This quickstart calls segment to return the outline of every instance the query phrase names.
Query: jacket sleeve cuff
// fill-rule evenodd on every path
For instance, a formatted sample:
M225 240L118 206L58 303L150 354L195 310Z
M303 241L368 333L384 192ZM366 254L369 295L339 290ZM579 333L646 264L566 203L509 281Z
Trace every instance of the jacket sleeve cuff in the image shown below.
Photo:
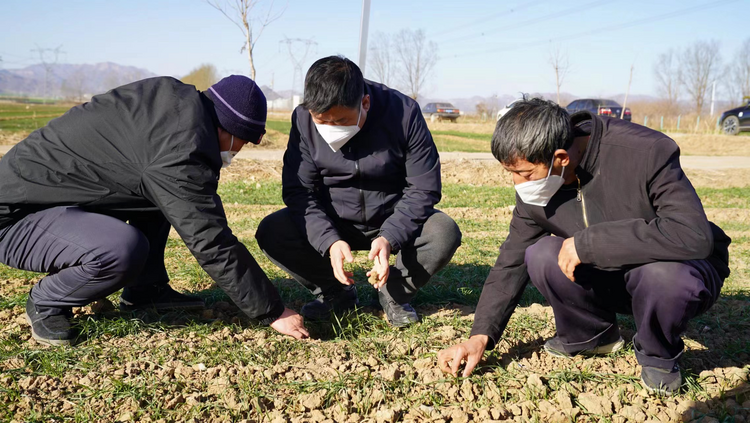
M590 264L594 263L591 250L589 247L588 237L586 232L582 231L574 235L574 242L577 254L581 262L585 264Z
M482 328L473 328L469 336L470 338L475 335L486 335L488 338L488 342L485 349L487 351L493 350L500 338L498 335L490 333L489 334L490 330L486 330Z
M283 303L279 301L270 312L256 317L256 319L261 326L268 326L277 320L284 313L285 307Z
M342 239L338 233L334 232L322 239L324 240L318 244L318 252L322 255L320 256L325 256L328 252L333 243Z
M381 230L380 234L378 235L383 237L389 242L392 251L399 251L401 248L401 243L395 238L386 230Z

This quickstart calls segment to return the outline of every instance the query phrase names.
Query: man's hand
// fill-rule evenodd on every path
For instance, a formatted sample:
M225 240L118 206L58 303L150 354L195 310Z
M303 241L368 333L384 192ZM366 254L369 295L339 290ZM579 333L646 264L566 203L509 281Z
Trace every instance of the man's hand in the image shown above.
M383 237L381 236L372 241L371 245L371 249L368 255L368 260L374 261L374 265L373 270L378 274L378 281L372 286L377 289L378 289L385 285L389 276L390 268L389 261L391 250L391 244ZM368 271L367 276L369 277L372 271Z
M572 281L575 281L574 272L577 265L582 264L578 256L575 246L574 238L570 237L564 241L558 257L558 264L563 273Z
M309 334L304 325L304 321L303 317L294 311L286 307L282 315L277 320L270 324L270 327L282 334L291 336L297 339L304 339L309 337Z
M441 370L445 373L449 373L456 377L461 363L465 361L466 363L462 376L468 377L482 358L489 339L486 335L474 335L467 341L443 350L438 353L438 364Z
M348 285L352 285L355 283L353 279L353 272L348 272L344 270L343 263L345 259L348 263L352 263L354 261L349 244L342 240L338 240L331 245L329 252L331 263L336 279L343 284Z

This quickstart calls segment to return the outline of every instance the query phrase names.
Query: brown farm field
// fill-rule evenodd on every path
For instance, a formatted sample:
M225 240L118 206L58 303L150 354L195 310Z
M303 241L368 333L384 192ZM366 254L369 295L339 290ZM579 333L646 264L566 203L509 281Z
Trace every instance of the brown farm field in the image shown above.
M494 121L482 122L474 117L462 118L457 123L445 122L427 122L439 151L489 152L491 136L495 126ZM71 105L28 105L4 102L0 102L0 145L12 145L22 140L32 131L44 125L50 120L64 113ZM668 134L680 145L683 155L750 156L750 138L744 134L735 137L709 133L673 132ZM268 115L267 133L259 147L265 149L285 149L291 124L290 120L291 112L273 112Z
M555 333L552 312L535 289L528 287L503 339L469 379L444 375L436 368L436 352L467 337L482 284L507 232L515 196L508 177L495 162L444 162L444 196L439 208L457 220L465 237L453 261L422 290L414 302L424 321L402 331L389 327L379 310L370 305L375 297L364 276L367 264L361 252L353 266L363 307L332 322L308 324L314 339L295 341L249 323L200 268L174 232L171 236L165 256L173 287L204 297L208 307L199 313L121 313L107 301L75 310L77 326L82 334L80 345L70 348L44 348L31 339L23 314L27 291L42 275L0 267L0 421L35 422L89 421L166 422L467 422L472 421L575 422L744 422L750 418L750 313L750 174L746 171L688 171L704 203L709 218L724 228L735 240L731 247L732 275L724 286L722 298L707 313L691 322L685 336L687 347L682 363L686 386L679 395L669 398L651 397L640 385L632 344L612 357L561 359L544 354L542 342ZM231 228L264 268L290 307L297 310L312 297L262 255L253 237L261 218L281 207L280 163L239 160L225 172L220 188ZM620 325L628 342L634 333L634 322L627 316L621 316Z

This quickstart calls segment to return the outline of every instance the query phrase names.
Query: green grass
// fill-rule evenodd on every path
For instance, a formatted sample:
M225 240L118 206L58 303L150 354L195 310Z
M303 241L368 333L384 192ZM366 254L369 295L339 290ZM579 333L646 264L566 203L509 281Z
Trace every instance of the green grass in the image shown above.
M445 184L440 209L469 208L475 212L456 219L463 232L463 243L451 262L419 292L413 303L423 311L447 307L440 315L426 313L422 323L400 330L392 328L368 308L346 314L331 322L306 323L317 342L295 342L276 335L271 329L257 327L251 322L207 319L196 313L128 313L116 311L76 318L78 330L85 335L85 341L74 348L41 348L27 342L28 327L9 325L14 320L3 313L20 314L30 285L42 275L0 267L0 301L0 323L7 325L0 338L0 421L115 421L128 404L134 403L133 419L219 421L257 420L284 406L290 416L301 401L299 396L324 392L321 407L342 406L348 412L366 414L381 407L378 395L390 406L404 405L400 415L424 405L439 410L468 403L475 410L553 399L558 391L572 392L575 405L577 392L605 392L608 397L619 392L625 404L638 403L638 376L615 371L615 363L634 365L632 345L611 358L556 361L554 367L543 370L533 367L544 338L554 334L553 319L519 310L508 324L501 347L487 353L477 372L467 379L442 376L426 383L411 365L420 358L434 361L437 351L468 336L473 320L463 317L455 305L476 305L484 282L508 230L509 214L493 218L482 213L514 205L515 196L513 188ZM713 398L698 375L705 364L726 360L738 366L750 352L750 317L745 306L750 297L749 238L739 236L733 245L733 274L725 283L724 296L711 311L692 322L686 336L708 347L708 352L686 353L685 375L690 385L680 399L694 399L700 402ZM252 236L263 215L283 206L280 182L263 180L250 182L221 182L220 190L232 228L279 289L285 302L296 310L313 296L266 259ZM165 252L167 268L176 287L202 296L211 308L227 300L226 294L215 286L178 238L170 238ZM750 189L698 189L706 207L750 208ZM377 293L364 281L368 263L360 251L350 268L355 271L362 306L373 304ZM205 374L224 367L228 385L210 395L212 379ZM209 370L165 377L160 373L177 365L190 367L204 364ZM43 377L50 378L50 388L31 390L20 387L27 377ZM538 291L528 285L521 300L522 307L544 301ZM526 379L530 373L540 373L546 386L540 391L527 386ZM380 366L399 366L401 376L394 381L380 374ZM750 231L750 224L738 221L716 222L733 231ZM464 384L475 388L476 396L471 402L460 396ZM39 405L20 414L15 407L27 399ZM620 326L632 334L635 328L631 318L623 317ZM175 408L167 408L167 403L178 393L186 398ZM94 386L83 385L88 374L102 376ZM456 332L454 337L444 340L437 335L448 329ZM72 407L64 411L58 398L64 398ZM528 421L545 421L540 415L533 413ZM720 409L711 406L713 416L722 416ZM228 316L240 316L234 308ZM108 298L116 302L117 292ZM196 394L196 402L186 400ZM710 325L711 332L700 331Z
M454 131L450 131L432 130L433 139L439 151L444 152L489 152L490 148L491 134L485 134Z
M291 128L291 121L280 121L268 120L266 123L266 128L274 130L280 132L284 134L289 135Z
M31 132L44 126L51 120L61 115L70 109L72 105L53 105L31 104L7 103L0 103L0 131L15 132Z
M488 146L492 138L492 134L477 133L454 131L449 131L433 130L430 132L434 135L445 135L463 138L473 140L477 140L485 142Z

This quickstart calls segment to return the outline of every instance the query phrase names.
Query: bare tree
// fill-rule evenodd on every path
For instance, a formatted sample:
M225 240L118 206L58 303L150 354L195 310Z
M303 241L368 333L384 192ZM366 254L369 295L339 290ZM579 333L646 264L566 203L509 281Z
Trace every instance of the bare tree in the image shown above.
M557 96L557 103L560 104L560 88L569 70L569 63L567 53L563 52L559 45L550 51L549 62L555 73Z
M369 51L370 69L376 80L388 86L390 86L394 71L394 59L391 54L393 49L393 43L390 35L382 32L376 32L371 39Z
M259 13L258 18L253 18L252 11L262 1L258 0L205 0L205 2L220 12L241 30L244 38L244 43L240 52L247 52L250 66L250 76L254 81L256 78L256 72L253 55L256 44L266 27L275 20L279 19L285 10L286 6L279 12L275 14L273 12L273 0L265 13Z
M395 37L393 41L394 45L394 49L399 67L398 75L405 90L410 97L417 100L438 59L437 52L438 48L435 42L427 40L423 30L412 31L407 29L402 29Z
M718 41L714 40L708 41L699 41L684 50L680 58L680 66L682 69L681 82L694 104L696 112L700 114L706 101L706 97L713 82L719 77L719 73L721 61L720 52L720 45Z
M672 49L669 50L659 55L653 69L657 84L657 91L667 104L671 113L676 110L681 92L681 87L682 71L678 62L677 53Z
M726 72L729 76L727 86L732 103L741 101L743 97L750 96L750 38L747 38L740 47L732 62L728 67Z
M193 85L200 91L204 91L219 80L217 68L210 64L203 64L194 69L188 74L181 79L182 82Z

